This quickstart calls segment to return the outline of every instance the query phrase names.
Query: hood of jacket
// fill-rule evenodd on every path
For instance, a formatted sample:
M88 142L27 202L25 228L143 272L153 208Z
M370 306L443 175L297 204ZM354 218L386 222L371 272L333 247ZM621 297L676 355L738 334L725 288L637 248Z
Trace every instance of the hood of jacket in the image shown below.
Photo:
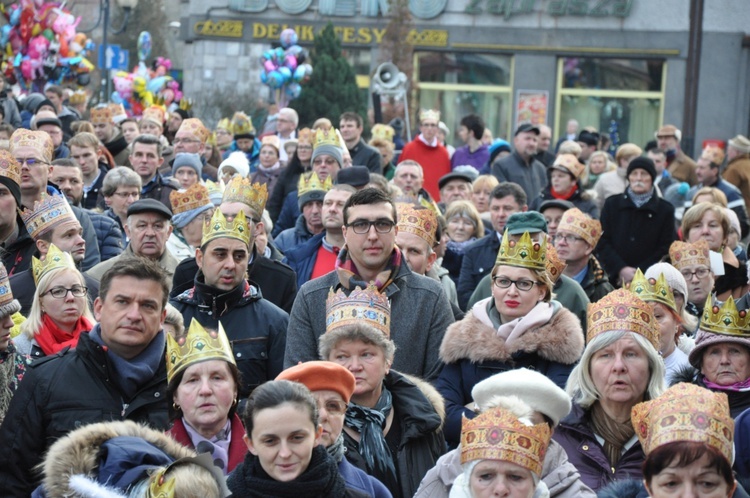
M464 319L449 326L440 348L440 359L446 363L453 363L466 359L476 363L487 361L506 361L511 359L514 353L535 353L547 360L569 365L578 361L584 349L584 338L579 319L567 309L560 307L546 324L526 333L514 343L513 349L506 347L505 340L499 337L495 329L485 324L472 312L468 313Z
M213 314L218 318L222 316L227 312L234 308L240 307L261 299L262 297L259 288L250 284L245 280L235 288L225 292L205 284L204 275L200 269L194 280L194 286L176 297L177 301L188 303L197 307L210 309Z

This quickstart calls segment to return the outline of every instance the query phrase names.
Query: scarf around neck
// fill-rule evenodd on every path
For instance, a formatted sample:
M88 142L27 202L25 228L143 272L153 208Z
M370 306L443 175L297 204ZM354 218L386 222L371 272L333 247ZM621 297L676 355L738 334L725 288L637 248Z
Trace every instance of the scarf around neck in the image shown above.
M477 240L476 237L471 237L470 239L463 242L458 242L450 240L447 243L446 248L459 255L463 254L466 248L472 243Z
M627 192L628 196L636 206L639 208L646 204L652 197L654 192L653 186L648 193L642 194L637 194L633 192L630 186L627 186Z
M594 432L604 439L604 451L612 467L615 467L622 455L622 450L625 444L635 435L635 431L630 420L624 423L620 423L608 416L599 402L595 402L590 411L591 415L591 420Z
M344 442L343 431L332 445L326 448L328 454L332 457L334 461L338 464L342 461L346 452L346 447Z
M55 354L67 347L75 348L77 344L80 334L91 330L92 324L85 317L81 316L76 323L72 332L68 332L61 330L55 322L50 318L48 314L44 314L42 320L42 326L39 331L35 334L34 338L46 356Z
M394 248L390 259L383 270L379 273L375 279L371 282L365 282L359 274L357 267L349 255L348 248L345 247L340 250L335 264L335 268L341 285L348 290L352 290L358 287L364 289L371 283L373 283L381 293L388 286L399 272L402 261L402 257L401 253L398 249Z
M486 325L495 329L498 337L504 339L506 347L512 349L516 342L526 335L527 332L532 331L540 326L549 322L555 313L556 307L553 302L539 302L525 316L503 323L492 296L476 303L472 309L474 316Z
M744 381L728 385L719 385L710 381L704 377L703 380L705 387L711 390L715 390L733 392L745 392L750 391L750 377Z
M578 185L574 184L567 192L558 192L551 187L550 188L550 193L552 197L556 199L567 200L571 198L575 195L578 190Z
M214 465L222 470L225 475L228 474L228 466L229 458L228 453L231 440L231 420L228 420L225 425L219 432L209 439L203 436L189 424L183 415L182 422L189 437L197 453L210 453L212 457Z

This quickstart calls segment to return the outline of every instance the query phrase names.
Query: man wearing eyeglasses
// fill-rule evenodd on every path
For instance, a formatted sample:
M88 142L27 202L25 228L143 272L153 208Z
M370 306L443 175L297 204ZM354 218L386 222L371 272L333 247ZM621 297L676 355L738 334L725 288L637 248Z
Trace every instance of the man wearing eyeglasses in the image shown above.
M153 199L160 202L169 209L172 207L168 196L180 187L176 184L163 178L158 172L159 167L163 164L162 144L154 135L140 135L132 142L132 151L129 159L134 171L141 177L142 184L141 199Z
M446 329L454 320L448 300L441 284L430 278L415 274L409 268L395 240L398 233L396 208L388 195L378 189L366 188L355 193L346 202L343 213L343 233L346 246L339 253L335 270L302 286L294 303L288 328L285 361L287 367L318 358L318 339L326 330L325 303L330 290L342 289L347 293L355 289L373 285L388 296L391 304L391 339L396 343L397 351L393 365L394 370L428 379L436 378L441 368L438 352Z

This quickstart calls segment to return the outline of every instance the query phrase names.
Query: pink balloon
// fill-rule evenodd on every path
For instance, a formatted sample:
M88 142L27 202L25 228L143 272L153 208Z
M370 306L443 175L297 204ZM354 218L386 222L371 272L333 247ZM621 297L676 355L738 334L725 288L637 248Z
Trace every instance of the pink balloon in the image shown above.
M297 57L292 54L287 54L284 59L284 65L288 68L293 72L296 68L298 64L297 61Z
M266 71L270 73L270 72L274 71L277 67L276 63L271 60L268 60L264 62L263 66Z

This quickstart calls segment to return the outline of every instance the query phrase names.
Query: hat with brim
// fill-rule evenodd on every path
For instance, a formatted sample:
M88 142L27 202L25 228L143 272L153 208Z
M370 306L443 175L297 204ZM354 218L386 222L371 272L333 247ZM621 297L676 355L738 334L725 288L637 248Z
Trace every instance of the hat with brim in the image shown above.
M569 201L560 199L550 199L542 202L539 208L539 213L544 213L545 210L552 208L557 208L566 211L575 207L573 203Z
M353 166L351 167L342 169L338 173L336 180L336 184L346 184L358 188L363 187L369 183L370 179L370 174L369 169L365 166Z
M286 380L303 384L312 392L319 391L332 391L338 393L346 403L349 403L356 386L355 376L348 369L334 362L322 361L308 361L286 369L279 374L275 380Z
M444 188L450 181L457 180L461 180L467 183L472 183L474 179L469 172L465 171L453 171L441 177L438 182L439 189Z
M738 151L744 154L750 153L750 139L740 134L736 136L728 141L729 145L734 148Z
M525 232L533 233L542 232L548 233L548 229L546 221L540 213L535 211L525 211L527 212L514 213L507 220L505 228L507 233L511 235L517 235L522 234Z
M530 123L524 123L519 125L514 134L515 137L521 133L527 132L531 132L537 135L540 135L540 128Z
M56 126L62 130L62 125L61 121L57 118L47 117L35 120L35 125L38 129L44 125L52 125Z
M692 366L699 370L701 369L702 359L704 353L706 349L713 345L723 343L730 343L744 346L750 354L750 337L746 337L720 334L705 331L699 329L696 336L695 346L689 354L688 360Z
M128 217L135 214L148 213L155 213L163 216L170 221L172 217L172 211L161 202L154 199L142 199L137 201L136 201L128 207L127 214Z
M298 206L301 211L305 205L311 202L318 201L323 202L325 196L327 192L324 190L309 190L298 197Z

